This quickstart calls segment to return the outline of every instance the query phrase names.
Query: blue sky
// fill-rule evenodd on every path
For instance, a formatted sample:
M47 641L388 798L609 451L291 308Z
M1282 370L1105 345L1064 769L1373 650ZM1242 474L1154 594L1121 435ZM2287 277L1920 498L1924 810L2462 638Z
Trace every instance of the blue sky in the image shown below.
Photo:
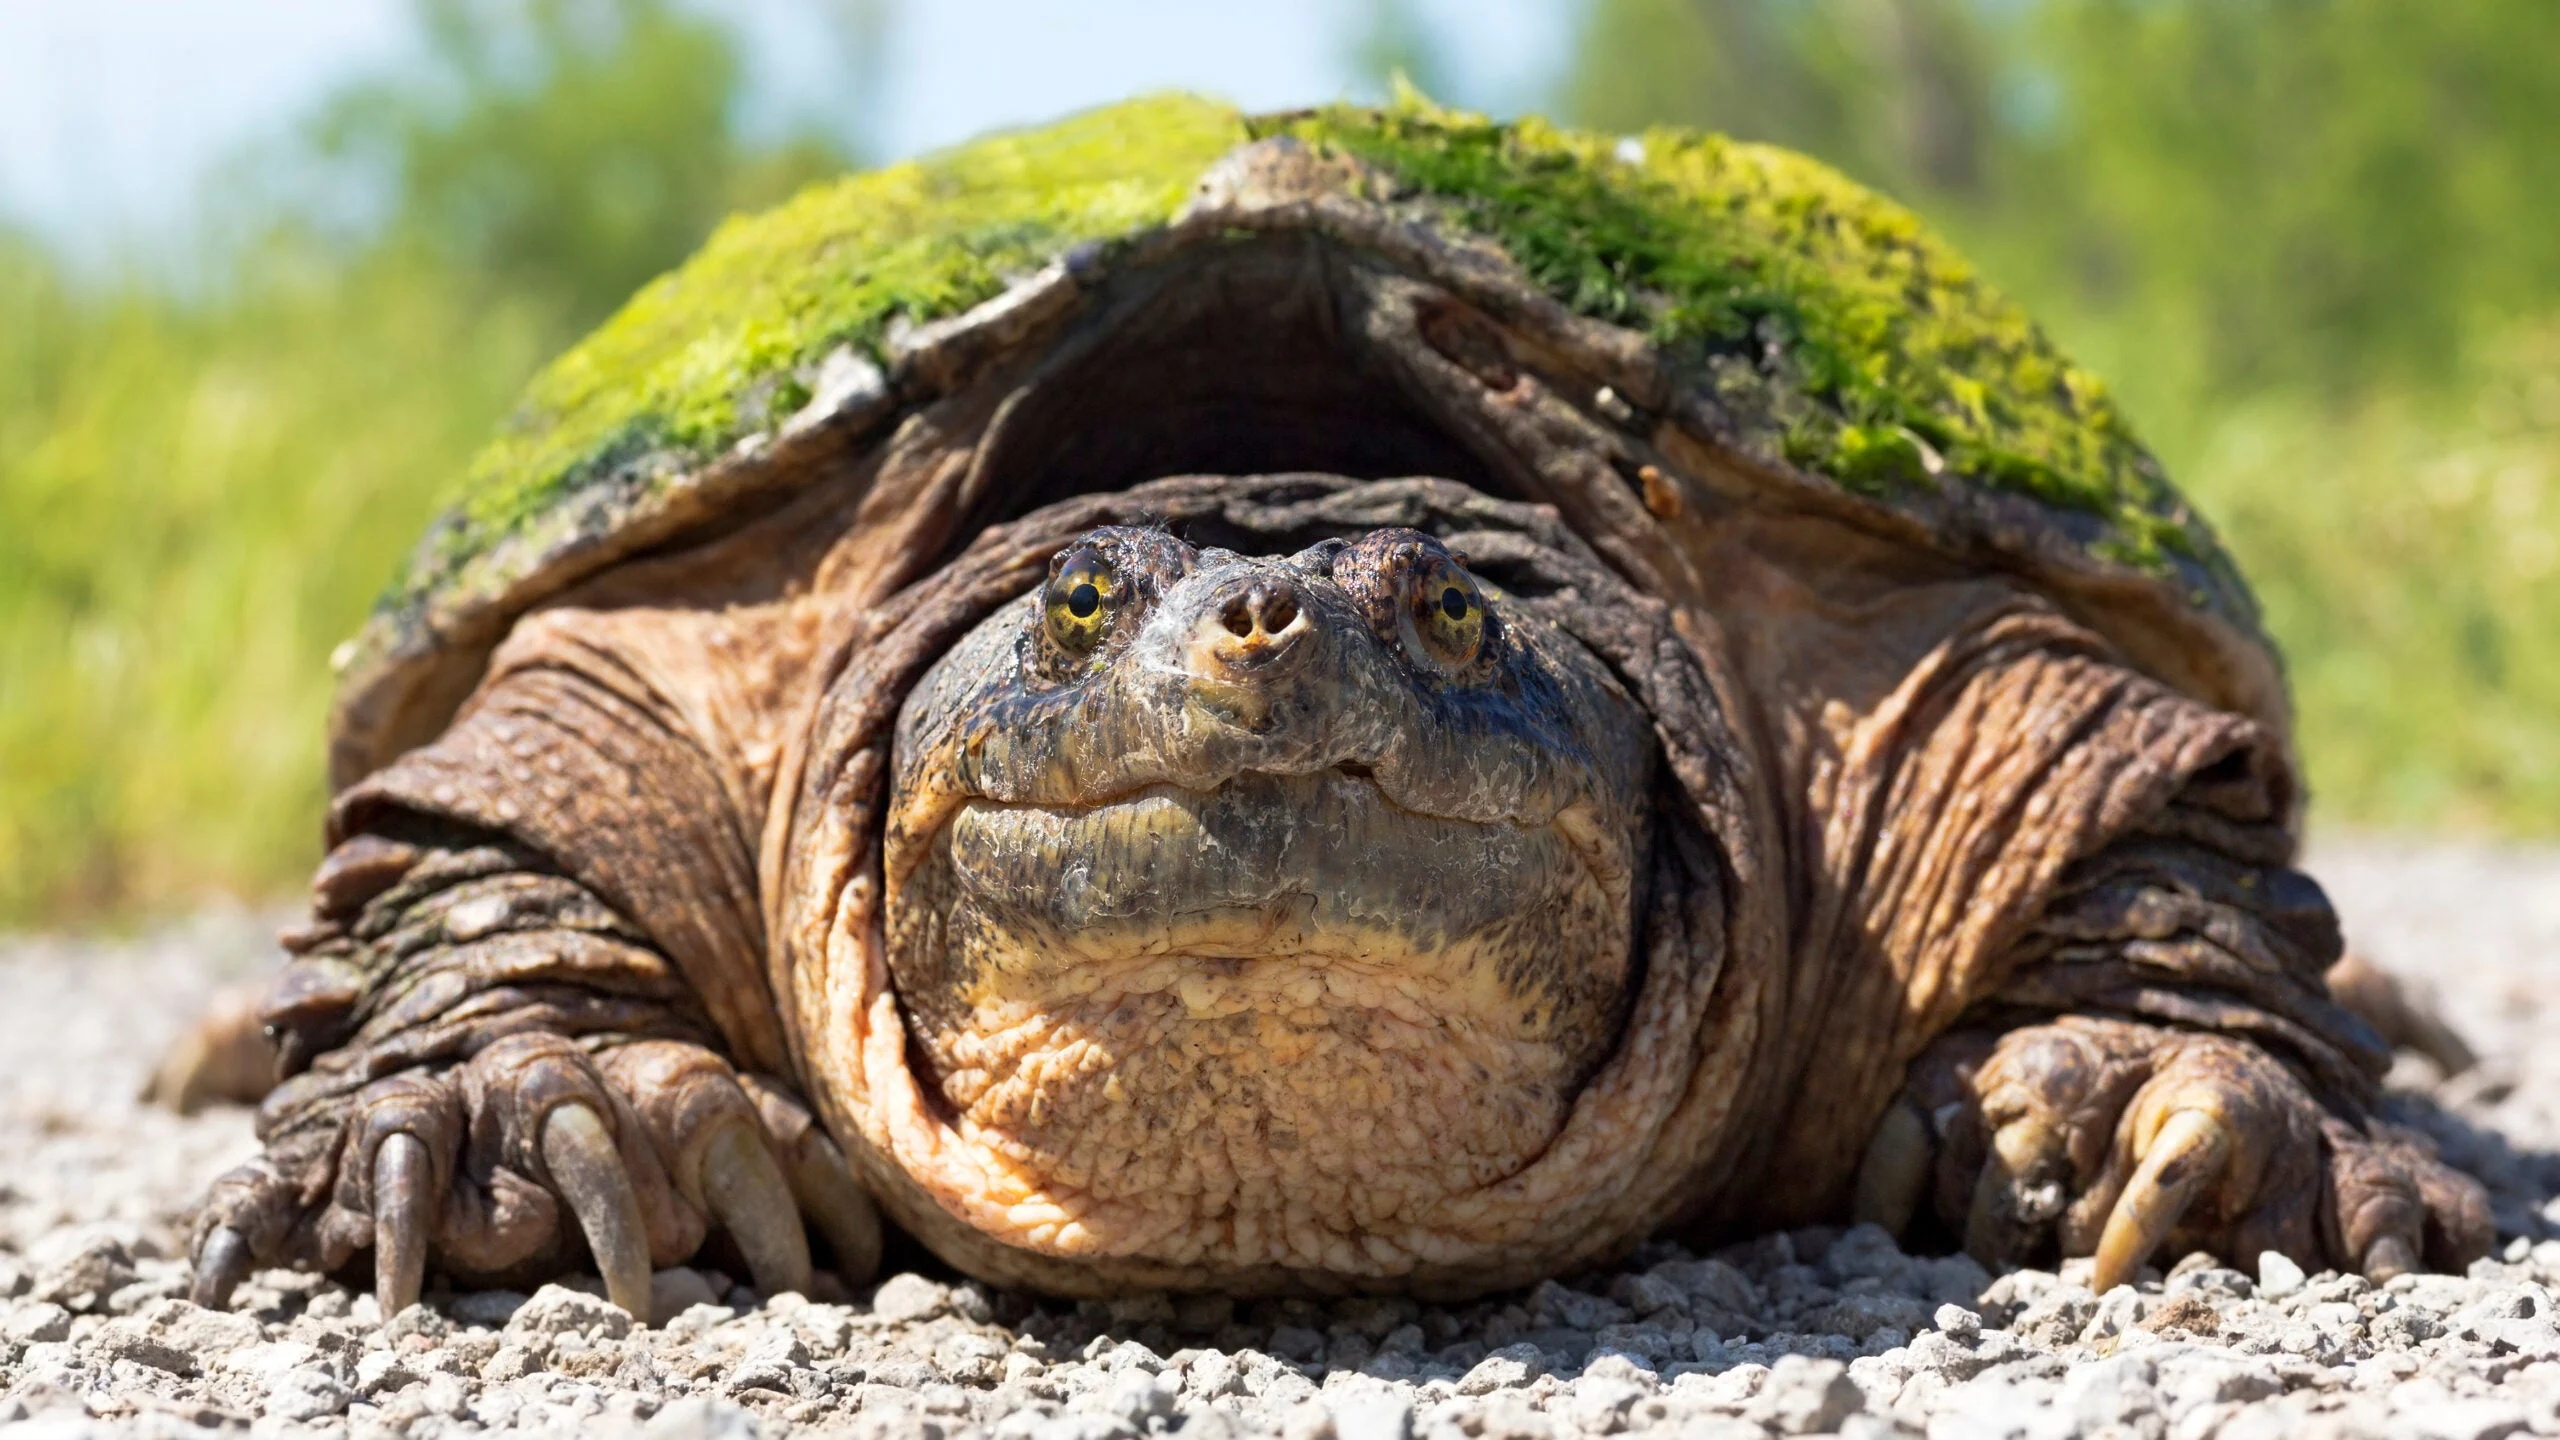
M398 61L414 44L406 0L0 0L0 214L76 250L148 248L188 217L211 165L290 122L340 82ZM1224 3L1171 0L892 0L881 92L864 117L875 147L892 157L1147 89L1182 85L1262 108L1335 99L1353 86L1349 52L1367 11L1361 0ZM1571 35L1572 0L1414 0L1449 52L1457 100L1505 111L1537 103ZM757 118L770 125L796 117L853 113L831 90L842 74L840 31L827 20L832 0L695 0L739 26L757 78Z

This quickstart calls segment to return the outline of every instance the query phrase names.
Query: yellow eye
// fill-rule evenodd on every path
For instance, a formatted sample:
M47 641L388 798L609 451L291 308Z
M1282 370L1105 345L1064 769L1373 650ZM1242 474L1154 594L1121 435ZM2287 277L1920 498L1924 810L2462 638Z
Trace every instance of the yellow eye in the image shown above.
M1470 576L1449 560L1438 560L1420 572L1411 595L1415 631L1435 658L1452 668L1463 667L1475 657L1483 639L1484 610L1480 594Z
M1118 591L1117 571L1099 550L1082 546L1063 557L1047 585L1044 596L1046 630L1051 639L1065 651L1080 654L1092 650L1103 638Z

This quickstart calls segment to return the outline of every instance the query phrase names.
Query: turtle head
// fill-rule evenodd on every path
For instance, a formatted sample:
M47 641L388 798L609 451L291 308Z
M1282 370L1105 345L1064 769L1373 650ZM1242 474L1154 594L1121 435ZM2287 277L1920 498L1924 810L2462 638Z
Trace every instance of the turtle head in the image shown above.
M1055 1252L1140 1253L1174 1264L1380 1276L1426 1252L1469 1197L1541 1156L1615 1041L1629 1007L1655 762L1650 721L1604 665L1421 532L1388 529L1274 558L1196 549L1161 531L1109 527L1059 551L1042 586L980 624L925 677L900 714L884 860L887 955L921 1089L1017 1183L1068 1217L1039 1239Z

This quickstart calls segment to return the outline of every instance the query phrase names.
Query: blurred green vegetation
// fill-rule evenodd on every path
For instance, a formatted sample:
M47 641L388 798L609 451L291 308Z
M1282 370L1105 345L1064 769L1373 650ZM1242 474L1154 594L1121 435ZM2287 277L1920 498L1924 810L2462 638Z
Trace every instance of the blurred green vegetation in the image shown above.
M1610 129L1694 123L1804 148L1910 201L2098 371L2240 555L2291 658L2321 821L2560 833L2560 9L2543 0L1557 0L1580 7L1581 34L1556 100L1563 119ZM352 86L234 177L183 283L75 279L57 256L0 233L0 923L62 920L290 889L316 856L327 661L535 367L697 243L726 211L765 204L851 161L841 140L753 138L738 120L746 80L732 37L679 0L417 0L424 49L414 65ZM1375 0L1353 62L1454 89L1415 0ZM835 0L876 21L881 0Z
M349 87L284 144L243 161L247 213L209 214L202 278L187 285L77 281L33 243L0 236L0 648L0 922L53 921L182 905L209 891L271 895L295 886L317 857L328 662L538 364L589 328L643 280L683 258L726 212L770 203L851 159L820 137L753 144L738 125L743 71L729 33L664 0L424 0L425 55L402 74Z
M1577 123L1628 132L1663 123L1701 126L1805 149L1900 197L1955 240L2076 358L2100 373L2181 486L2221 530L2255 587L2290 662L2318 824L2560 833L2560 8L2541 0L1588 0L1560 109Z

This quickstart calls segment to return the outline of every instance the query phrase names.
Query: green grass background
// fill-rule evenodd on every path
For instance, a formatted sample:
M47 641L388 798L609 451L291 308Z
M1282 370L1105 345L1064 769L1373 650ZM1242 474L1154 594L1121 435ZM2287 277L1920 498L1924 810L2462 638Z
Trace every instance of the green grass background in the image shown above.
M2319 825L2560 834L2560 6L2520 0L1580 0L1578 44L1549 108L1596 127L1694 123L1806 148L1917 205L2099 374L2242 562L2290 659ZM766 204L851 159L828 143L750 144L731 122L744 81L724 31L660 0L422 0L434 42L409 71L363 80L258 159L303 185L253 186L208 218L184 281L82 277L35 243L0 236L0 924L74 923L292 890L317 856L328 661L535 368L736 209ZM1461 101L1410 6L1381 0L1360 57ZM365 224L323 223L297 195L335 183L388 197Z

